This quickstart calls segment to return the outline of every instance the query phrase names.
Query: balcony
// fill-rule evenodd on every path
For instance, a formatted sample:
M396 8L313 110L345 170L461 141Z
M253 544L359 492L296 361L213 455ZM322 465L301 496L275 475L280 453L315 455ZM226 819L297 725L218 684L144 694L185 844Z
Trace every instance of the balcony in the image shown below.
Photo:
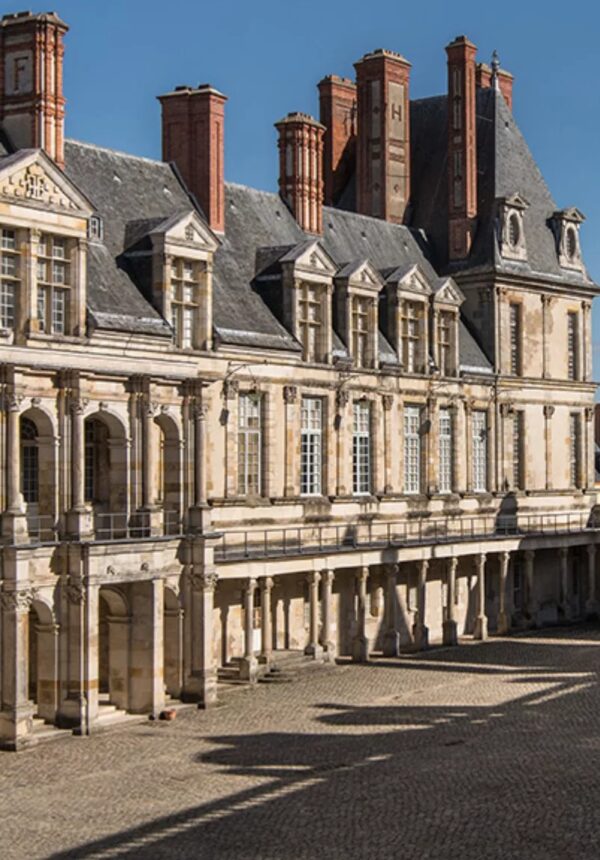
M157 511L156 512L140 511L132 513L122 512L93 512L92 517L92 532L88 539L103 542L149 539L167 537L175 537L184 533L183 522L180 513L173 510ZM34 515L28 514L26 518L27 532L19 535L16 541L19 545L34 545L53 544L62 539L68 539L56 518L51 515Z

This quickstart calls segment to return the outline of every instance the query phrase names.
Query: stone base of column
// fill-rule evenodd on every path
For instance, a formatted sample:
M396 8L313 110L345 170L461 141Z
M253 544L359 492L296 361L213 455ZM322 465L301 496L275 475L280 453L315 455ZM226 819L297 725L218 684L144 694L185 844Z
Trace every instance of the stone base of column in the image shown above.
M164 522L164 513L162 509L156 506L142 508L138 511L137 524L134 517L133 524L137 526L139 530L137 533L141 536L145 536L146 531L148 536L161 536L165 533Z
M208 505L190 507L188 514L188 521L190 530L198 532L211 531L211 521L212 511Z
M29 702L19 707L0 711L0 750L15 751L26 748L34 742L32 733L34 708L33 704Z
M586 619L591 620L597 620L600 614L600 607L597 600L593 599L587 599L585 606L585 613Z
M324 659L324 655L323 648L320 644L310 643L305 647L304 651L304 655L311 658L316 661L321 661Z
M67 535L71 538L80 539L88 538L93 536L94 529L93 516L93 511L87 508L80 510L73 509L67 512L65 523Z
M214 706L217 702L217 674L216 670L207 670L203 672L196 672L190 677L186 679L180 697L182 702L189 703L196 703L199 709L205 709Z
M269 651L269 653L261 653L258 658L259 664L263 666L270 666L272 662L272 655Z
M429 633L428 628L424 625L417 623L413 627L413 644L415 650L424 650L428 648L429 644Z
M254 656L249 657L244 657L239 660L240 679L252 683L256 683L258 676L258 659Z
M7 540L13 543L24 543L28 541L29 535L27 520L24 511L6 511L2 516L2 537Z
M511 628L511 619L509 614L505 612L500 612L498 616L497 630L498 634L503 635L507 634Z
M337 649L335 643L330 641L323 644L323 658L324 662L335 663L337 656Z
M90 719L88 719L87 706L87 700L83 697L71 697L60 702L56 718L56 724L59 728L66 729L72 729L75 735L86 735L90 733Z
M352 657L354 662L367 662L369 657L369 641L366 637L360 636L355 636L352 642Z
M475 639L483 641L488 638L488 620L486 616L478 616L475 621L474 631L473 635Z
M447 646L456 646L458 643L458 634L456 621L452 620L445 620L443 623L443 644Z
M393 630L389 630L384 633L383 640L383 655L386 657L395 657L399 656L400 650L400 635L398 631Z

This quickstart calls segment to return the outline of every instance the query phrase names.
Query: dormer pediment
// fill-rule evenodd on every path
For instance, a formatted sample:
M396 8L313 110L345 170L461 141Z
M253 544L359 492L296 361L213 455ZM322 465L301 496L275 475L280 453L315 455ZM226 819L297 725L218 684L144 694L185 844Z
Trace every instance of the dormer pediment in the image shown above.
M518 193L514 193L506 197L497 199L499 203L511 208L523 211L528 208L530 205L526 198Z
M384 275L386 284L397 289L398 292L409 293L425 299L431 295L432 289L428 279L418 264L414 264L407 267L398 267L392 270L388 270Z
M464 295L452 277L439 279L433 294L433 302L437 305L444 305L453 306L457 308L463 303L465 299Z
M43 151L31 149L19 151L12 155L0 160L0 200L32 209L87 218L95 211L92 203Z
M164 248L164 252L179 256L196 257L204 257L215 252L220 244L219 240L208 226L193 209L187 212L175 214L152 229L149 233L154 248Z
M291 268L294 273L308 278L319 280L331 280L338 270L336 264L318 240L311 240L300 243L289 250L279 259L282 266Z
M379 293L384 285L384 280L380 274L367 259L362 260L356 260L343 265L338 271L335 277L336 283L350 287L355 290L373 293Z

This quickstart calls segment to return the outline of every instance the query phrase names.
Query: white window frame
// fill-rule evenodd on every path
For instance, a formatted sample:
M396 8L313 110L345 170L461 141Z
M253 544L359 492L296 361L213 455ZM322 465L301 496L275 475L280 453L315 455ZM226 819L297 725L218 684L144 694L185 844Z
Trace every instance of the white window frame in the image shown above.
M579 479L580 469L580 440L581 428L580 415L577 413L570 413L569 418L569 465L570 469L569 478L571 488L578 488L580 483Z
M421 490L422 470L422 448L421 439L422 407L409 405L404 407L404 493L409 494L419 494Z
M176 256L171 262L170 276L171 290L171 324L173 329L175 345L182 349L194 349L196 345L195 338L195 332L199 312L200 268L198 262Z
M251 393L240 393L238 403L238 494L242 496L259 496L261 492L262 480L262 398L258 395Z
M371 403L366 400L358 400L353 402L353 495L367 495L371 493Z
M453 438L452 415L451 408L444 407L439 409L439 433L438 437L439 451L439 479L438 481L440 493L451 493L453 488Z
M67 334L69 327L69 300L71 283L70 241L62 236L45 233L40 238L37 247L37 288L38 294L37 311L39 330L49 334Z
M488 430L487 412L482 410L474 410L471 416L472 444L472 483L474 492L487 492L488 488L488 446L487 442Z
M323 430L323 399L318 397L303 397L301 405L301 452L300 475L300 493L304 496L318 496L322 494Z
M21 260L19 248L19 239L16 229L5 227L0 230L0 329L15 329L17 318L17 305L20 283Z

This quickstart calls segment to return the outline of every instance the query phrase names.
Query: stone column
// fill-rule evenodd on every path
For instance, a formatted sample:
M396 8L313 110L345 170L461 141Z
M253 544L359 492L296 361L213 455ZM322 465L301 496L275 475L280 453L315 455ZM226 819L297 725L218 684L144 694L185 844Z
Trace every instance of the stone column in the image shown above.
M1 641L1 668L0 749L17 750L26 746L31 736L34 707L28 696L28 633L29 611L33 598L33 591L29 587L15 590L3 590L0 594L0 605L2 612Z
M508 570L510 558L510 552L506 551L500 554L499 600L498 633L503 635L509 632L511 624L510 621L510 615L506 609L506 593L508 577Z
M369 568L363 565L356 574L357 590L357 629L352 645L353 660L356 662L367 662L369 655L369 643L366 632L366 611L367 585L369 574Z
M427 575L429 564L429 560L422 560L418 563L417 604L417 611L413 628L413 637L414 645L416 650L423 650L428 648L428 629L425 622L426 616L426 591Z
M315 571L309 574L307 578L309 589L309 640L304 650L305 655L313 657L316 660L322 660L323 656L323 649L319 642L319 590L320 574Z
M254 653L253 634L254 596L257 585L256 579L250 578L246 583L243 594L244 604L244 655L240 663L240 677L244 680L255 683L257 679L258 662Z
M208 404L204 403L197 397L193 407L194 437L194 504L190 512L190 525L200 531L204 530L210 522L210 516L207 501L206 476L206 463L207 459L206 448L206 419L208 412Z
M564 546L559 549L560 562L561 606L564 620L571 621L572 613L569 589L568 574L568 562L569 552L568 547Z
M260 662L269 665L272 660L272 630L271 607L271 594L274 583L272 577L261 577L260 581L261 599L261 649Z
M75 538L90 536L93 532L92 510L85 503L85 473L84 469L85 457L85 425L84 414L87 401L76 395L71 395L69 402L71 421L71 509L67 512L66 523L68 535Z
M427 412L429 423L429 430L426 437L426 481L427 493L434 494L439 491L439 405L437 399L431 395L427 402Z
M527 609L531 622L532 627L538 627L538 614L539 608L535 595L534 572L534 567L535 553L532 549L524 552L525 562L525 572L527 603Z
M284 497L292 497L296 495L295 451L297 442L297 437L299 430L295 425L296 410L295 406L298 395L298 391L296 386L286 385L283 390L285 417L285 459L284 492Z
M455 617L456 585L456 573L458 565L458 558L454 556L447 561L447 598L446 617L443 622L443 644L453 646L458 645L457 624Z
M545 488L548 490L552 489L553 484L552 475L553 470L552 455L553 448L552 443L552 422L551 420L555 410L554 406L550 404L545 404L543 408L544 420L545 457L546 470L545 479Z
M4 536L14 541L18 542L28 534L24 503L20 488L20 406L21 398L12 393L8 395L6 399L7 414L6 431L6 480L7 506L2 518L2 530Z
M184 607L184 617L186 632L184 678L182 693L182 701L197 702L199 708L208 708L217 702L217 665L213 650L213 629L214 597L218 579L213 563L214 547L211 540L199 537L192 540L189 545L190 561L186 594L189 604Z
M483 640L487 639L488 633L488 621L485 612L485 573L486 555L482 553L477 556L477 616L475 621L474 636L475 639Z
M334 424L336 433L336 495L339 497L348 495L351 491L351 485L352 477L350 477L350 483L347 482L347 472L345 452L346 446L345 442L348 434L348 407L349 397L348 392L343 389L339 389L336 393L336 415Z
M397 599L396 586L399 567L397 564L387 564L385 570L386 580L385 603L385 630L383 640L383 655L389 657L398 657L400 650L400 634L398 630L397 617Z
M321 572L322 588L322 621L321 644L323 648L323 653L324 659L328 662L334 662L336 657L337 648L332 634L333 620L333 593L334 571L327 569Z
M130 587L131 598L130 673L129 710L134 713L147 713L156 717L165 706L164 661L164 581L158 578L147 582L132 583Z
M392 467L392 433L391 422L392 408L394 399L392 395L387 394L382 396L383 415L384 453L384 494L391 494L394 490L394 485Z
M588 598L586 602L585 610L587 618L597 618L599 610L597 598L596 581L596 547L594 543L587 546L588 560Z

